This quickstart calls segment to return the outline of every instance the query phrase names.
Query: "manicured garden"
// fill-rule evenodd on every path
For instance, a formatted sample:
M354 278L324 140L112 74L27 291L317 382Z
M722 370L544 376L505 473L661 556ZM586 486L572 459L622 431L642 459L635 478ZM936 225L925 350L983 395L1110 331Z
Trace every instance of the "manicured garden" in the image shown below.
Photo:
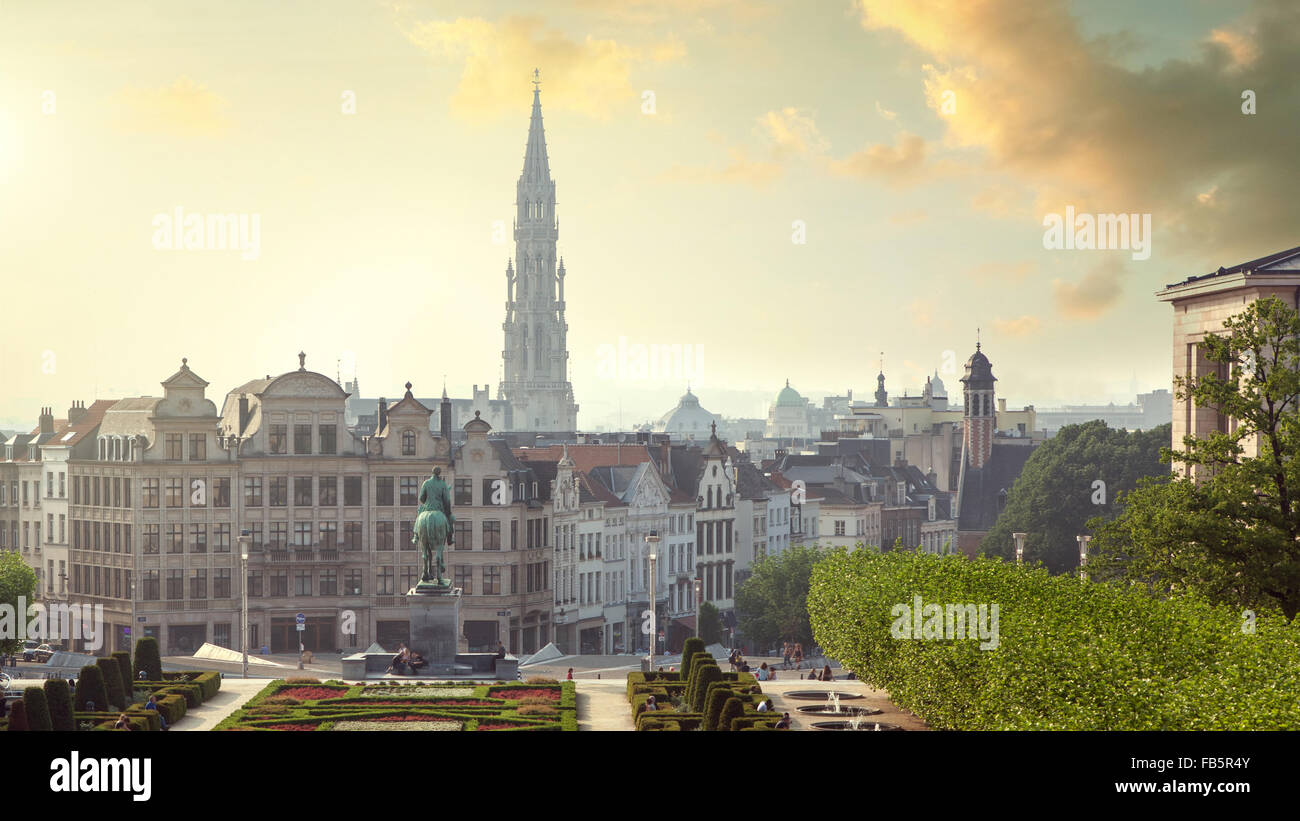
M526 682L385 683L349 685L340 681L299 678L273 681L214 729L220 730L267 731L577 731L576 696L573 681L533 680Z
M681 672L629 673L627 680L627 694L637 731L680 731L693 730L716 731L774 730L781 716L768 712L758 712L757 707L766 699L754 675L749 673L723 673L700 639L687 639L683 652ZM658 709L648 711L647 706L652 697Z

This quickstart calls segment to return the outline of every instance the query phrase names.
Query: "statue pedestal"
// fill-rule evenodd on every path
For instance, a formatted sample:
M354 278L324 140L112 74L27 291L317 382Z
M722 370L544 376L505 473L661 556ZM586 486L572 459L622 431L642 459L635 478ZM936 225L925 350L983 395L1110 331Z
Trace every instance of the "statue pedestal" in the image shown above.
M461 592L460 588L451 588L435 593L422 593L413 587L406 597L409 610L410 647L428 661L428 666L421 671L424 675L457 672L456 657L458 650Z

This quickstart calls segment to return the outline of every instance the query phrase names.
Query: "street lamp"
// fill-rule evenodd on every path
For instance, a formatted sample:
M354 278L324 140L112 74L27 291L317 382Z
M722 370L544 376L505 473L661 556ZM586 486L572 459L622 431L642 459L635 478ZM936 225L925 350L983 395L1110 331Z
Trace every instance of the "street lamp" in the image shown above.
M655 530L651 530L645 539L649 547L648 561L649 567L650 641L650 672L654 672L654 661L657 638L656 568L657 560L657 555L656 551L660 538Z
M1091 538L1091 535L1078 535L1076 538L1079 545L1079 556L1080 560L1079 573L1081 579L1087 579L1085 567L1087 559L1088 544Z
M248 606L247 591L249 548L251 537L250 530L241 530L238 540L240 547L241 573L241 647L243 655L242 664L243 679L248 679L248 653L247 649L248 635Z
M700 625L700 611L702 600L703 584L703 580L697 577L693 581L693 588L695 604L695 637L699 637Z
M1023 564L1024 544L1028 533L1022 532L1013 532L1012 535L1015 542L1015 554L1017 564Z

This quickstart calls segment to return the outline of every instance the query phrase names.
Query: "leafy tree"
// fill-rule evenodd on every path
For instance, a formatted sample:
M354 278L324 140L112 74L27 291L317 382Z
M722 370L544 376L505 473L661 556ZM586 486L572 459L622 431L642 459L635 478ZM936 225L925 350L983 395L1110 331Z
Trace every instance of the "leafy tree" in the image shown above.
M1013 532L1026 532L1025 562L1041 562L1054 574L1078 568L1077 536L1087 532L1090 518L1111 519L1118 513L1118 494L1135 489L1140 479L1147 477L1169 478L1169 468L1161 463L1161 450L1170 440L1171 426L1167 424L1145 431L1132 432L1109 428L1101 419L1081 424L1066 426L1035 450L1008 495L1007 504L981 545L987 555L1015 559ZM1105 487L1093 485L1100 479Z
M723 631L720 615L715 605L709 602L703 602L699 608L699 622L698 629L699 637L707 644L721 643Z
M812 634L806 602L813 565L825 554L813 547L794 546L776 555L768 555L753 565L752 574L736 590L737 621L743 634L758 647L772 647L784 640L812 645Z
M0 604L7 604L12 607L15 615L14 631L13 636L17 635L17 620L22 620L25 624L27 617L26 609L18 607L20 598L30 605L34 601L36 588L36 575L17 552L3 551L0 555ZM14 638L0 638L0 653L15 654L20 650L22 644L20 639Z
M1207 335L1198 346L1202 356L1219 371L1175 380L1177 396L1218 414L1219 428L1204 438L1185 436L1182 450L1165 450L1163 457L1188 469L1166 485L1146 485L1126 497L1122 516L1103 526L1094 541L1102 556L1098 573L1143 580L1165 589L1189 589L1217 601L1253 608L1279 607L1289 621L1300 612L1300 459L1295 458L1300 451L1300 314L1277 298L1260 299L1224 323L1224 333Z

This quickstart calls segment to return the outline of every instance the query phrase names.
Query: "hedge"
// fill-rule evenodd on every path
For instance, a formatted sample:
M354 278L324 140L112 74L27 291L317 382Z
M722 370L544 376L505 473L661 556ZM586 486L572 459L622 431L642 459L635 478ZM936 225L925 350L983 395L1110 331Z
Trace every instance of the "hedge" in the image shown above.
M1184 595L1161 597L1136 584L1090 582L987 558L972 560L901 551L883 552L833 552L815 565L807 601L816 643L870 685L887 690L892 700L938 729L1187 730L1300 730L1300 618L1289 624L1280 613L1257 612L1253 633L1244 632L1241 610ZM981 640L915 640L891 637L891 627L905 635L901 606L914 607L918 595L924 605L987 604L991 628L993 603L998 605L997 649L979 650Z
M687 699L692 710L702 711L704 707L704 702L708 686L712 682L724 680L720 669L716 663L708 662L695 665L692 674L692 687L688 692Z
M66 732L75 731L76 725L73 719L73 713L72 694L67 682L62 679L50 679L45 681L43 685L53 730Z
M41 687L32 686L25 689L23 696L24 709L28 725L28 729L32 731L53 731L50 713L44 691Z
M722 713L723 707L733 695L729 687L724 683L719 682L710 687L707 693L704 714L704 730L711 731L719 729L719 719Z
M734 696L726 700L717 722L716 729L728 731L732 729L732 723L744 715L745 709L740 699Z
M130 654L124 651L117 651L110 654L110 658L114 659L117 663L124 693L129 703L133 698L133 682L135 678L131 670L132 666Z
M163 679L160 654L157 639L153 637L142 637L135 644L135 658L131 669L133 679L139 679L139 674L142 670L146 673L145 680L156 681Z
M704 717L699 713L686 713L667 711L661 711L650 713L643 713L636 719L636 729L641 730L648 721L653 726L675 724L680 730L687 731L699 729L703 723Z
M28 731L28 726L25 710L25 705L23 700L16 700L9 708L7 731Z
M693 661L691 657L695 654L705 652L705 644L701 638L697 637L690 637L684 643L682 652L681 675L683 680L689 680L689 674Z
M78 674L76 689L74 697L74 706L77 711L87 710L88 703L93 702L95 709L105 708L110 706L104 679L103 671L97 664L83 666Z
M102 676L108 700L106 706L110 705L115 709L124 710L130 701L130 695L123 690L121 673L116 659L110 657L97 659L96 664L102 671Z

